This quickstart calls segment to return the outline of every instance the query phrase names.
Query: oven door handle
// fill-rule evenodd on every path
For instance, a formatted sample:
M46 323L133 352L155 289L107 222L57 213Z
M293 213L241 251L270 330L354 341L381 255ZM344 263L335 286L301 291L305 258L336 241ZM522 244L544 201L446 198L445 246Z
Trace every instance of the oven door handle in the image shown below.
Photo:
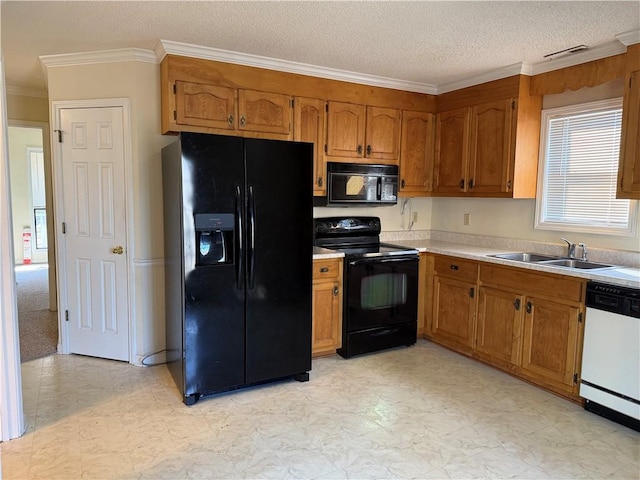
M390 258L378 257L372 257L360 259L349 261L349 265L353 266L366 263L388 263L403 262L408 261L417 260L417 257L398 256Z

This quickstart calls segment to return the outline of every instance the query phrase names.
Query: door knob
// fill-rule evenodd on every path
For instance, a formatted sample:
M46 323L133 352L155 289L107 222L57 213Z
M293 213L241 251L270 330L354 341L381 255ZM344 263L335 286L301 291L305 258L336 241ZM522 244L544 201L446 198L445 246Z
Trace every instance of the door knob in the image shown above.
M122 246L118 246L114 248L113 247L112 252L113 254L122 255L124 251L123 247Z

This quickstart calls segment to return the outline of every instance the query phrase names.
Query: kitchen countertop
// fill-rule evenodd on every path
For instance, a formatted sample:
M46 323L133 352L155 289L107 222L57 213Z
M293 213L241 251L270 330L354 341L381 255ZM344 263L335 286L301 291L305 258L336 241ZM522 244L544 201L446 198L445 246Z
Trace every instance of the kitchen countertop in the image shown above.
M621 266L612 268L589 270L573 269L556 266L501 259L487 256L495 254L516 252L513 250L482 247L467 244L455 243L437 240L395 240L391 243L403 246L414 248L421 252L426 252L452 256L502 265L515 267L588 279L627 287L640 288L640 268Z
M313 246L313 260L333 258L343 258L345 253L334 251L329 249Z

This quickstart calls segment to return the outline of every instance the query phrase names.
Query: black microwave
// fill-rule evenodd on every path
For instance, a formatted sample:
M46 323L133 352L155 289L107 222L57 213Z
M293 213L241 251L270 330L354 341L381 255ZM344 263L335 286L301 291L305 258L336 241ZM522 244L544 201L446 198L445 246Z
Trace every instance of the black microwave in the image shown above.
M327 206L376 206L393 205L397 204L398 180L398 165L383 165L327 162Z

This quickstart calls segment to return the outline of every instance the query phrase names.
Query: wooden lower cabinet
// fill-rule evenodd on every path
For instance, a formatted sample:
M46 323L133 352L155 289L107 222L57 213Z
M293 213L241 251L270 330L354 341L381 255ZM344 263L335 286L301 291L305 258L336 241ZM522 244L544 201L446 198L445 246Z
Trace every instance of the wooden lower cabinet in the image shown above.
M342 334L342 276L343 262L341 258L329 259L314 260L313 265L312 312L312 356L335 354L336 349L341 348Z
M424 297L432 303L425 308L432 313L426 318L425 337L452 349L495 366L537 385L576 401L580 401L578 394L579 367L581 359L581 345L583 332L584 294L587 280L540 272L477 262L477 282L472 281L473 270L468 260L455 261L446 256L435 256L433 278L427 277L427 289L432 284L432 294ZM477 300L472 294L477 290ZM467 278L452 278L456 275Z
M577 373L577 360L578 328L581 321L581 311L578 307L535 297L527 297L526 302L524 322L524 336L522 366L525 375L533 379L548 383L571 392L578 380L574 377Z
M523 296L512 291L488 287L480 287L479 294L476 339L475 349L479 357L491 362L505 366L518 365L521 359L522 345L523 314L524 304Z

